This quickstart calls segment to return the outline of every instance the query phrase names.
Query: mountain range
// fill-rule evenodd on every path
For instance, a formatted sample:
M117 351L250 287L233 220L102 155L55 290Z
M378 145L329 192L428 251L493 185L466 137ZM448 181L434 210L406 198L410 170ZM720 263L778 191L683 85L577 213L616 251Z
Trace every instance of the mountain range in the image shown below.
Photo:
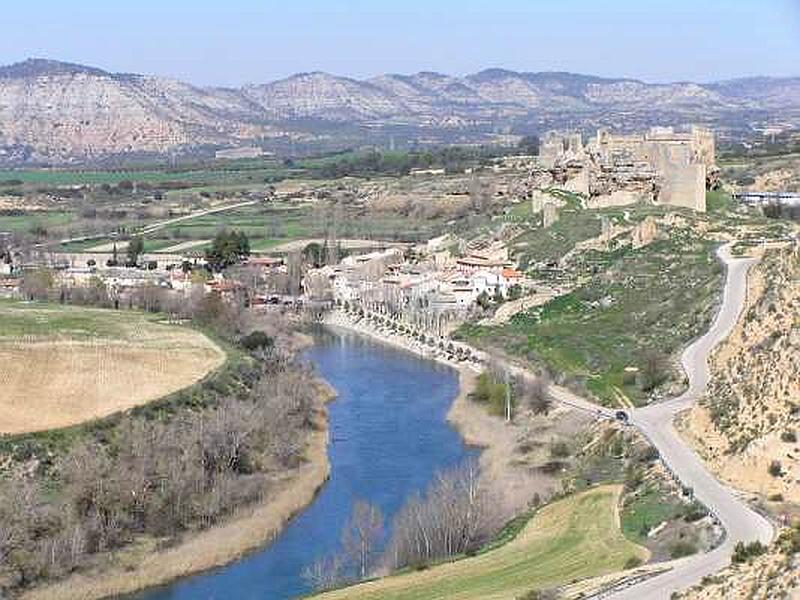
M0 68L0 163L68 163L181 153L213 154L215 149L255 145L268 149L308 149L396 141L401 143L490 142L555 128L591 130L601 125L624 130L656 124L677 125L700 121L732 136L766 125L797 126L800 122L800 77L780 78L755 77L710 83L650 83L628 78L606 78L562 72L519 72L491 68L461 78L428 71L410 75L389 74L361 80L318 72L300 73L281 80L238 88L200 87L169 78L106 71L92 67L44 59L31 59Z

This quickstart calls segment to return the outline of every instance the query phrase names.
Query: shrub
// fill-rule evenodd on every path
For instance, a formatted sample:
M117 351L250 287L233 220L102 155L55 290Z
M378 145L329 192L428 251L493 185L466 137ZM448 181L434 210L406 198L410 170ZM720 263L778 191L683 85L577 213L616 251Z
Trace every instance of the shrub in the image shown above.
M642 450L638 457L638 461L645 463L651 463L657 461L660 457L660 452L653 446L649 445L643 450Z
M671 558L675 559L691 555L697 553L697 547L692 543L688 541L678 541L669 548Z
M521 596L517 596L515 600L555 600L558 596L557 590L549 589L540 590L538 589L534 589L522 594Z
M642 565L643 563L642 559L634 556L627 559L625 563L623 569L627 570L636 568Z
M788 443L797 443L797 436L795 430L787 430L781 433L781 441Z
M789 554L793 554L800 553L800 523L792 528L785 531L781 534L778 540L778 543L784 553Z
M700 502L694 501L687 509L683 517L685 522L694 522L700 520L708 515L708 510Z
M782 466L779 460L772 460L768 468L768 472L771 476L776 478L781 477L783 473L782 470Z
M268 349L274 347L274 340L272 338L262 331L255 331L241 338L240 342L243 347L252 352L261 349Z
M766 551L766 547L758 541L753 542L749 544L740 541L736 545L732 557L732 561L735 563L743 563L754 557L761 555Z
M567 443L563 441L554 442L551 446L550 451L551 456L555 458L565 458L570 455L570 451L569 447Z

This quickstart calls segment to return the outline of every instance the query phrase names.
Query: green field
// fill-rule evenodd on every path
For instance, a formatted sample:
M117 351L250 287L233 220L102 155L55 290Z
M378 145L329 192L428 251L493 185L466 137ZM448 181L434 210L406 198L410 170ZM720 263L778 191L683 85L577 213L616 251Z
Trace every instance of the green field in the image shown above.
M635 494L623 508L621 515L622 530L627 538L638 543L646 542L648 532L662 523L682 516L686 511L686 506L673 500L669 494L665 493L656 486L651 484L644 488L643 492Z
M224 185L229 184L263 183L265 178L285 175L286 170L277 165L264 162L259 165L248 168L239 168L233 163L227 168L218 166L193 170L171 170L167 169L139 170L71 170L49 169L21 170L0 170L0 186L8 186L10 182L20 181L25 184L33 184L47 186L100 185L104 184L115 185L122 181L129 181L152 184L163 184L167 182L181 182L198 186Z
M118 340L125 339L142 323L156 321L156 317L133 311L124 312L54 304L5 300L0 300L0 338L16 338L20 337L33 338L53 337L73 339L101 338Z
M33 212L21 215L4 215L0 214L0 232L26 233L39 228L47 229L51 227L60 226L68 224L74 217L68 212L45 212Z
M626 539L621 533L617 519L617 505L623 487L616 485L598 487L560 500L542 508L511 542L476 556L422 570L377 580L321 595L319 600L496 600L517 598L532 591L550 588L586 578L620 571L633 559L645 560L648 551Z
M145 237L145 252L157 252L170 246L197 240L210 240L222 229L241 231L249 237L251 249L256 252L267 251L280 244L299 239L322 238L331 230L331 218L325 212L306 205L267 205L260 204L239 207L231 210L196 217L175 223L154 231ZM336 236L339 240L349 238L407 241L424 240L439 234L445 225L441 220L415 220L391 214L370 214L355 208L343 210L337 219ZM111 239L94 239L72 242L60 246L60 251L82 252L111 242ZM202 251L205 245L191 247L191 251Z

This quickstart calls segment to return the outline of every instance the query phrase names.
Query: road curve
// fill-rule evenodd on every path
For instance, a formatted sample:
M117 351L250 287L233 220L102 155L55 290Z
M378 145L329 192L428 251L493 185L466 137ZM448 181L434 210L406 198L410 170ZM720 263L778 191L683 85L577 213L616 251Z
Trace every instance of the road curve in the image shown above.
M630 422L643 433L659 451L662 459L683 484L692 488L695 496L718 518L727 533L722 544L711 552L695 555L668 563L672 568L667 572L629 587L603 596L617 600L668 600L673 592L681 591L700 582L703 577L717 572L730 564L731 554L736 543L758 541L767 544L774 538L774 528L768 520L754 511L730 488L718 481L693 450L689 448L674 427L673 421L677 413L687 408L704 394L710 377L708 359L711 352L734 328L745 303L748 270L755 259L735 258L730 255L730 245L720 247L717 254L726 267L726 279L721 307L709 331L687 347L680 358L689 382L688 390L679 397L631 411Z

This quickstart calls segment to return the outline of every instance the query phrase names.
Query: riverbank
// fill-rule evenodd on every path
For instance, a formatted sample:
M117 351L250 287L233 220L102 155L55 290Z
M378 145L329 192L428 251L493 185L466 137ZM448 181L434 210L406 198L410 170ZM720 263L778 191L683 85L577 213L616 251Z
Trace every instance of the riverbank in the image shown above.
M75 574L55 583L38 587L21 595L22 600L91 600L131 593L147 588L166 584L177 579L228 564L272 542L291 519L309 505L330 476L330 464L328 458L329 421L326 405L337 396L332 387L319 379L315 384L319 390L319 418L308 438L302 464L289 476L276 484L276 490L257 505L242 508L222 524L190 535L174 547L162 548L159 540L149 539L113 553L107 562L98 563L93 571Z
M327 326L346 330L366 337L407 351L426 359L431 360L450 367L460 372L464 370L474 373L480 373L481 365L485 360L484 354L469 347L472 354L478 360L472 361L460 361L449 358L449 354L443 349L427 345L412 337L391 331L384 327L383 328L372 325L368 320L362 317L356 317L340 310L334 310L325 314L322 323ZM464 344L453 342L452 345L467 348Z
M459 392L448 411L447 420L459 433L466 444L481 449L479 461L484 486L496 491L494 499L502 509L502 513L509 519L539 502L545 501L561 489L559 477L544 473L539 467L549 459L549 447L542 443L536 451L529 442L531 437L548 435L552 439L565 439L588 424L590 418L560 402L555 405L549 415L527 415L522 419L510 423L489 413L486 408L469 399L486 356L480 351L471 351L482 362L450 360L444 351L422 343L414 338L376 327L365 319L359 319L337 310L325 316L324 325L365 336L371 339L412 353L447 366L457 371L459 378ZM528 449L521 455L520 447Z

